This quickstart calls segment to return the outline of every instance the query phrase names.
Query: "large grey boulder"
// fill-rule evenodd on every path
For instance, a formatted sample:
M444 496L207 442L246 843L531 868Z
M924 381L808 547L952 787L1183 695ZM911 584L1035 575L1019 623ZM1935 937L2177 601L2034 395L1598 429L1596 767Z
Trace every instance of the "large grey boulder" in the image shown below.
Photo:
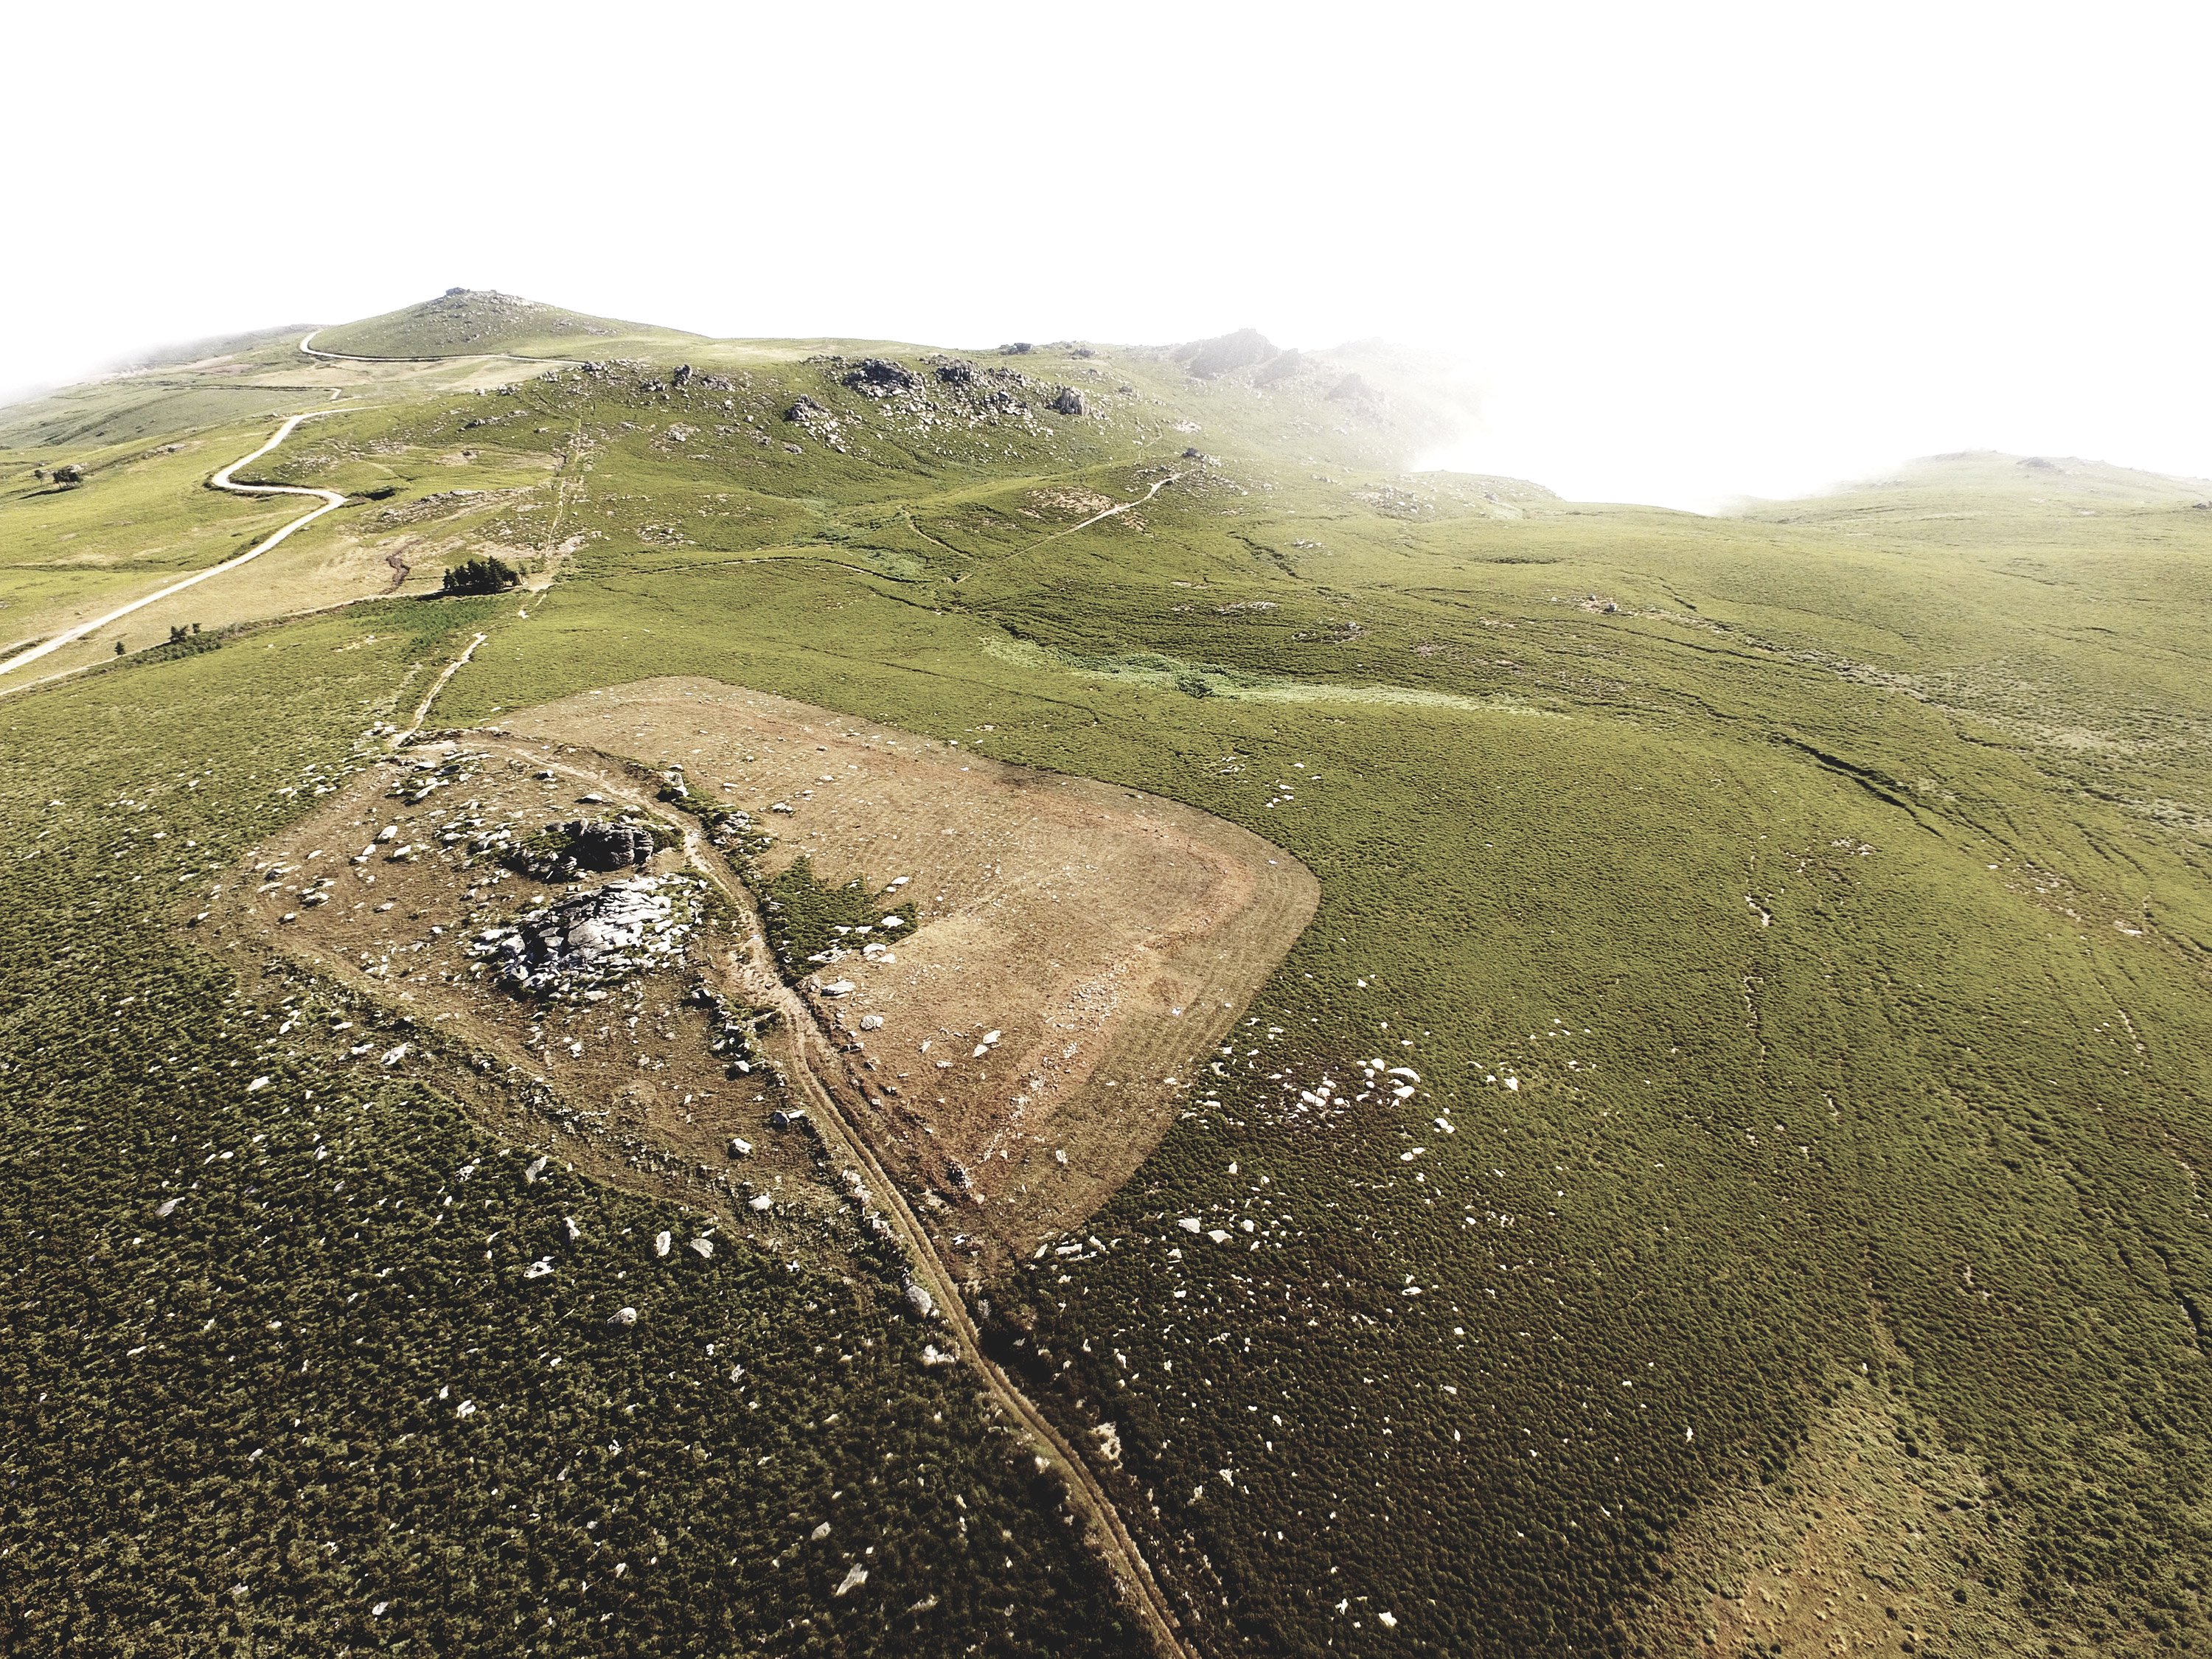
M525 913L514 922L486 929L471 944L471 953L495 964L504 981L516 990L553 994L619 980L678 957L691 928L696 878L647 876L613 881Z
M844 376L842 383L850 389L872 398L888 398L915 390L921 384L918 377L905 367L891 360L871 357L862 360L859 367Z

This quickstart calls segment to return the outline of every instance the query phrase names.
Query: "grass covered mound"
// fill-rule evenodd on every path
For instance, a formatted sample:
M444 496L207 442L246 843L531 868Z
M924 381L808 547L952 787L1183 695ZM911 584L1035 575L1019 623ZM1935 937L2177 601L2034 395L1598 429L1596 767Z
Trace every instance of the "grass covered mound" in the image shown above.
M646 339L667 349L695 337L677 331L613 321L497 292L456 288L432 299L387 313L319 331L312 342L317 350L384 358L443 357L488 352L513 352L535 356L610 356L610 346L634 349Z

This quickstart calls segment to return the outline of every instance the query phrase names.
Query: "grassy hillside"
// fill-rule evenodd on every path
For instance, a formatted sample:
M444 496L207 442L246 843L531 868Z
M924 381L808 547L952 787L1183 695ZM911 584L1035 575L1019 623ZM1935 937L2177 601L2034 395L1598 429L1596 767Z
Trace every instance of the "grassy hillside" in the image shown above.
M323 988L231 987L161 932L150 889L210 879L428 665L481 629L489 636L439 702L455 725L638 675L696 672L1201 805L1279 842L1320 877L1322 907L1157 1153L1107 1206L977 1305L992 1341L1094 1461L1205 1652L2187 1654L2212 1638L2212 1431L2203 1331L2212 1279L2199 1173L2212 1158L2212 520L2190 484L2065 463L1956 457L1814 502L1719 519L1563 503L1528 484L1404 472L1387 463L1428 416L1382 373L1284 356L1240 337L1165 350L1060 344L1018 354L702 349L644 367L557 370L479 398L395 402L321 422L270 461L278 475L356 489L449 457L505 482L476 533L519 562L557 573L549 592L382 606L240 640L185 662L131 662L66 688L0 703L9 749L12 915L27 936L76 940L68 970L10 991L17 1030L81 1034L104 1056L79 1087L22 1046L1 1081L14 1145L11 1400L49 1394L79 1413L60 1435L16 1428L30 1490L7 1542L27 1622L83 1564L34 1538L141 1478L102 1475L36 1449L81 1441L123 1384L79 1357L130 1353L172 1293L73 1289L104 1251L183 1249L139 1217L162 1181L183 1178L167 1137L198 1157L268 1136L268 1182L289 1181L280 1109L357 1112L343 1218L289 1210L222 1212L189 1244L151 1274L196 1286L220 1331L304 1317L259 1286L420 1261L386 1349L407 1379L363 1425L363 1374L313 1345L228 1382L229 1361L190 1352L143 1467L200 1446L218 1405L345 1446L298 1488L356 1530L284 1592L318 1621L404 1570L445 1585L419 1638L594 1650L589 1544L441 1524L523 1492L536 1515L559 1498L551 1445L596 1411L676 1462L626 1486L607 1523L700 1544L642 1618L669 1651L687 1626L682 1596L764 1650L1067 1651L1120 1638L1047 1491L1027 1491L958 1390L899 1362L872 1374L830 1364L778 1297L801 1293L898 1357L909 1342L856 1261L857 1289L745 1279L736 1301L678 1301L679 1336L763 1344L793 1389L759 1407L687 1388L678 1344L650 1358L613 1357L582 1302L540 1308L374 1197L437 1209L470 1130L433 1091L307 1077L308 1050L269 1090L172 1091L174 1071L268 1065L173 1022L230 1006L236 1041L273 1035ZM907 1554L882 1611L807 1627L787 1569L765 1566L812 1491L848 1482L817 1393L932 1476L884 1493L870 1534ZM261 1607L227 1576L248 1541L100 1510L100 1569L142 1593L157 1573L177 1591L173 1632ZM424 1353L507 1370L469 1387L516 1398L516 1354L591 1352L595 1381L497 1421L489 1452L422 1427L436 1382ZM639 1200L565 1185L543 1208L535 1185L501 1188L526 1230L596 1206L584 1234L655 1225ZM1026 1548L927 1557L945 1483ZM732 1480L695 1515L656 1507L695 1443ZM927 1584L966 1620L939 1633L890 1617ZM251 1465L215 1458L198 1492L260 1492ZM360 1263L305 1242L359 1229ZM58 1650L56 1626L23 1622L25 1650Z
M696 337L678 331L592 317L495 291L454 289L438 297L385 314L320 331L313 343L318 350L387 358L443 357L494 352L535 356L568 355L649 343L668 349Z

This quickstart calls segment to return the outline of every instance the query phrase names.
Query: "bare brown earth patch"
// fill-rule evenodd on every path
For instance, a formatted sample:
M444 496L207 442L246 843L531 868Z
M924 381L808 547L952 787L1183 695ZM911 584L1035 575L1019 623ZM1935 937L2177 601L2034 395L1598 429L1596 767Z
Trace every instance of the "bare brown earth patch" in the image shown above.
M1079 1224L1127 1180L1190 1101L1209 1054L1314 913L1318 884L1294 859L1237 827L1156 796L991 762L951 745L708 680L665 679L615 688L506 716L508 725L413 750L351 779L313 817L267 843L198 925L210 947L273 949L412 1024L409 1054L386 1034L334 1033L333 1063L408 1074L440 1049L477 1057L440 1075L499 1132L622 1184L684 1197L770 1248L838 1247L867 1212L826 1103L848 1117L972 1285ZM664 882L687 917L672 951L608 981L544 994L503 982L492 934L535 911L641 876ZM911 924L889 948L845 951L785 987L740 875L771 878L802 857L830 884L858 877ZM653 829L665 848L639 868L527 872L511 852L550 826L583 818ZM742 871L709 845L696 817L656 801L662 769L681 764L709 820L742 811L775 836Z
M1025 1254L1082 1221L1130 1176L1162 1137L1213 1048L1315 913L1319 885L1298 861L1256 836L1197 810L1138 792L994 762L948 744L708 679L665 678L614 687L501 717L511 736L684 768L693 793L746 814L776 836L757 868L772 876L803 855L824 884L859 878L914 926L889 951L847 954L810 972L799 987L843 1057L844 1076L829 1079L900 1183L959 1230L977 1268L987 1271L1000 1249Z
M327 1042L331 1064L431 1083L459 1097L491 1130L630 1189L656 1192L713 1212L766 1248L806 1252L842 1248L857 1220L811 1133L772 1127L772 1115L800 1103L788 1083L793 1033L767 1020L756 1043L727 1036L775 988L764 947L749 918L685 871L685 854L674 845L641 866L547 883L504 866L500 845L564 821L630 816L643 823L650 790L618 764L593 755L557 764L495 741L438 744L371 768L334 793L321 811L257 849L251 866L196 924L196 936L218 952L266 948L336 982L386 1018L294 1039ZM640 876L657 876L680 894L690 921L675 951L639 972L556 996L516 993L480 949L485 932L551 902Z

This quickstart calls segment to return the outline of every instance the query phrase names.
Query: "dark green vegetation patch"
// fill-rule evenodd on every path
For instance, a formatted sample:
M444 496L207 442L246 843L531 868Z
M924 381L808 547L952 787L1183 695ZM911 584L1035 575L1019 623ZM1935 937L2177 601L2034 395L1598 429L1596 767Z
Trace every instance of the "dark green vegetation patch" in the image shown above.
M794 981L815 972L837 946L855 950L862 936L893 939L907 921L857 878L841 884L825 884L816 877L810 860L803 855L775 877L752 877L769 940L785 974Z

